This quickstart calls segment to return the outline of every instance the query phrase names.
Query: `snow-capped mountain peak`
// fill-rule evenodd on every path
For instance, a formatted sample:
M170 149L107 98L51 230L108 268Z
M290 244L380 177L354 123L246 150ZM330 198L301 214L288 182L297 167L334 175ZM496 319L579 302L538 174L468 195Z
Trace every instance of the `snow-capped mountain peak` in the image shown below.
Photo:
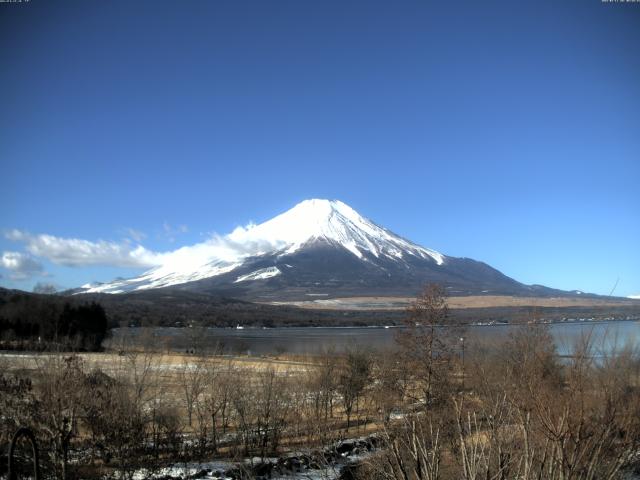
M269 255L275 255L280 258L293 254L307 246L319 242L345 249L360 260L369 262L382 257L394 261L401 261L411 256L440 266L445 263L446 257L438 252L419 246L375 224L344 203L336 200L310 199L302 202L285 212L261 224L239 227L226 236L213 238L206 242L162 255L163 263L136 278L108 283L83 286L83 292L116 293L175 285L218 276L234 271L245 264L249 259ZM262 280L281 274L278 269L268 268L237 276L235 282Z
M439 264L444 263L444 256L438 252L420 247L397 236L358 214L354 209L339 200L311 199L303 201L284 213L262 224L237 229L228 236L232 241L243 243L269 244L277 247L287 254L295 252L304 245L315 240L327 240L337 243L361 259L365 251L377 256L382 255L399 258L406 254L424 257L429 256Z

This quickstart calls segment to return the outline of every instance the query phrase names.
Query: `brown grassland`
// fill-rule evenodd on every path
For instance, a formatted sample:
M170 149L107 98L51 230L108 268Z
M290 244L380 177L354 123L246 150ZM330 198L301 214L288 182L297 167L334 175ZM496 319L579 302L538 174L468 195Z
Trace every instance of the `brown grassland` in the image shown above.
M472 295L468 296L451 296L447 298L448 308L453 309L488 308L503 307L599 307L634 306L638 305L638 300L604 297L600 298L582 297L523 297L503 295ZM346 297L333 299L319 299L306 301L278 302L280 304L292 305L305 308L320 309L337 309L374 310L384 309L393 310L404 310L416 299L411 297Z

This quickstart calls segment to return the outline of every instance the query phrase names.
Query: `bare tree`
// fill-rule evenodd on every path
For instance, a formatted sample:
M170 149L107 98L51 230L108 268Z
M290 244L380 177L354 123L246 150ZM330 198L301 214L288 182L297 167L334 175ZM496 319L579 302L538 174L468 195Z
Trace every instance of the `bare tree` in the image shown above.
M435 399L440 401L447 397L450 375L452 352L452 340L459 337L459 332L451 330L443 331L442 327L448 322L448 309L445 289L437 284L428 284L408 308L405 323L405 327L397 336L397 342L401 348L401 353L407 369L411 371L412 383L418 394L416 398L430 405Z
M75 355L65 356L61 354L53 354L47 356L45 360L39 363L39 378L37 384L38 403L35 409L35 416L39 419L38 428L45 436L49 444L48 453L55 467L56 478L66 479L68 475L68 455L71 438L78 433L78 423L81 410L82 388L84 381L83 365L81 359Z
M439 429L433 425L431 419L426 420L415 416L407 416L402 419L398 425L384 429L383 434L388 447L373 457L367 463L373 468L366 473L368 478L379 478L405 480L441 480L441 466L443 454L443 448Z
M290 405L290 399L288 386L284 378L277 373L272 367L260 374L256 388L254 400L256 405L255 431L260 455L263 459L268 451L275 452L279 445L282 434L287 424L287 417Z
M202 400L196 403L200 429L201 444L210 443L212 450L217 452L220 434L226 433L231 402L231 388L236 369L231 361L222 364L216 361L209 361L206 365L206 369L202 383Z
M314 413L317 418L322 419L326 425L333 416L333 409L334 399L338 384L336 374L338 363L337 354L333 348L329 348L319 356L319 364L311 371L308 384L314 403Z
M230 393L230 399L237 432L236 438L238 446L242 446L244 456L248 455L251 450L252 444L255 440L254 431L255 410L253 386L251 380L248 376L240 374L236 376L231 386Z
M188 424L192 428L193 413L200 396L203 392L205 379L207 374L204 357L188 357L184 356L182 360L182 365L179 373L180 385L183 393L184 403L187 412Z
M350 428L354 407L358 411L358 403L363 392L369 381L371 372L371 357L368 352L357 348L351 348L348 351L340 370L338 388L339 393L340 393L345 414L347 418L347 432Z
M406 367L398 359L397 352L393 351L384 351L376 353L373 368L373 374L374 382L371 394L377 410L383 423L388 423L391 419L391 413L402 405L403 400L404 382L402 381Z

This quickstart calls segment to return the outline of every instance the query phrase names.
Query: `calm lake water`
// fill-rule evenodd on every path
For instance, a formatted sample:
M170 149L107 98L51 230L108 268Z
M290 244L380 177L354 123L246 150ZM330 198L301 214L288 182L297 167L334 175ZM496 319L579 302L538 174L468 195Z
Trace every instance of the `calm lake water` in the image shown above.
M107 347L116 348L122 344L134 343L139 344L148 342L157 348L164 348L168 350L183 351L193 348L200 351L213 349L220 345L227 353L249 353L253 355L265 355L277 353L315 354L332 347L339 351L354 345L370 347L378 349L393 348L398 328L371 327L283 328L255 329L251 328L240 329L218 328L159 328L150 329L138 328L121 328L113 330L113 335L107 342ZM578 322L549 324L559 355L570 355L575 345L583 336L590 335L592 340L596 355L605 354L628 345L638 345L640 338L640 321L604 321L602 322ZM468 326L464 335L465 343L470 346L475 342L504 339L519 326L512 325L483 325L481 326Z

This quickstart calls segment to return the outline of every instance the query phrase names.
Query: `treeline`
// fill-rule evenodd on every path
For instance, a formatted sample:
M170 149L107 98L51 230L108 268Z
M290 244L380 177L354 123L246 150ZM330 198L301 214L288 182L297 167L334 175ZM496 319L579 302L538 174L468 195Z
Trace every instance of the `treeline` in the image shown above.
M0 349L37 350L55 349L95 351L100 349L109 327L106 314L102 306L94 302L72 304L63 297L22 293L14 293L0 298Z
M27 297L39 299L45 311L51 306L60 309L66 301L72 305L94 302L102 306L106 313L109 327L178 327L191 326L216 327L234 327L238 325L257 327L357 326L386 325L402 325L405 317L404 310L329 310L301 308L291 306L254 303L212 294L206 294L171 288L144 291L114 295L106 294L86 294L74 296L50 295L40 295L0 289L0 317L3 303L14 303L17 298ZM621 305L614 307L572 307L568 308L554 307L509 307L456 309L449 311L449 316L460 323L483 322L515 322L529 320L534 314L538 319L559 320L568 318L621 319L640 318L640 305Z

